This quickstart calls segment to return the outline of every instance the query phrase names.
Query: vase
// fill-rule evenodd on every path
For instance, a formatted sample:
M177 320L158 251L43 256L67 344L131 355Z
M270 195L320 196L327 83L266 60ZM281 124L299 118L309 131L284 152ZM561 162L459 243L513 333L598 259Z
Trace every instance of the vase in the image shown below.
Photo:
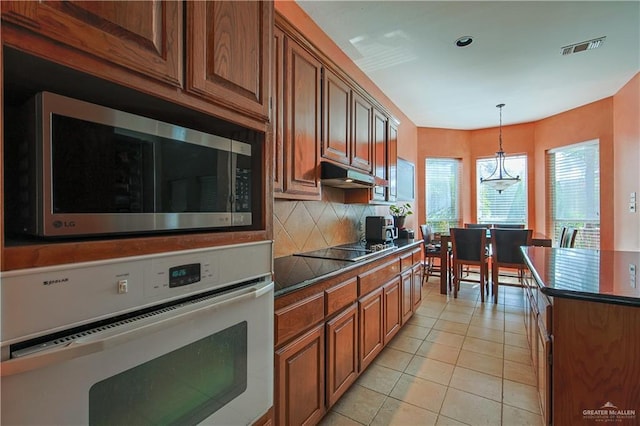
M394 226L399 229L403 229L406 218L406 216L393 216L394 222Z

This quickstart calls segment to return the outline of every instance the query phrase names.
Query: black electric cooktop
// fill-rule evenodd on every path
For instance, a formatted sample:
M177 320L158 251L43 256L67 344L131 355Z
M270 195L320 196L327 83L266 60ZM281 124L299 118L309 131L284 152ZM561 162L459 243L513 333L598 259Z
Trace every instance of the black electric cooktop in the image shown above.
M337 260L356 262L378 254L382 252L386 252L398 248L392 243L351 243L307 252L294 254L294 256L308 257L324 259Z

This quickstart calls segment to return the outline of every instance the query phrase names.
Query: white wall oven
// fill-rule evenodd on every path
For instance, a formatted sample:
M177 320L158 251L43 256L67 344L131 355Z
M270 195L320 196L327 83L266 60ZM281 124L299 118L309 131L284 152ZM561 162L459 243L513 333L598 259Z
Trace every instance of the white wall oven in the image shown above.
M6 222L8 232L46 237L64 237L192 230L227 227L250 227L260 217L261 145L258 141L242 141L196 130L47 92L40 92L13 113L6 144L5 177Z
M2 423L14 425L192 425L198 424L241 425L253 423L273 405L273 296L271 242L253 243L2 273L0 391Z

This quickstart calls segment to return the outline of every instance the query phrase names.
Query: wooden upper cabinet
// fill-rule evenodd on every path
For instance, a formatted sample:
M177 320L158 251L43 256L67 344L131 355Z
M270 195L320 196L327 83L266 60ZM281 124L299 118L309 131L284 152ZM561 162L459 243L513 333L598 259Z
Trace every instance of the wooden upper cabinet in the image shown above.
M388 177L387 156L387 123L388 121L387 116L374 107L373 114L373 135L372 139L373 147L373 168L374 176L382 180L387 181ZM387 197L387 187L380 185L373 188L372 200L376 200L385 201Z
M283 154L284 134L284 109L283 105L284 97L284 43L285 35L278 27L274 28L272 51L272 99L271 118L274 154L273 157L273 189L275 193L282 193L284 186Z
M118 65L176 86L182 86L183 26L183 13L182 2L152 0L144 1L1 1L2 20L19 25L46 37ZM36 52L46 56L47 52Z
M187 85L188 89L212 101L263 119L269 119L269 97L268 84L270 60L270 45L273 23L273 3L269 1L186 1L187 13L188 60L187 65L188 74Z
M372 130L372 117L373 109L371 103L356 91L352 91L352 102L351 117L352 129L351 149L352 151L351 164L355 167L367 172L372 173L373 169L372 154Z
M350 143L350 108L351 110L350 100L351 90L347 83L330 70L326 68L324 69L323 90L323 117L324 135L322 143L322 157L344 164L349 165L351 156Z
M398 135L398 126L390 120L388 128L388 143L387 147L388 151L387 163L388 171L388 194L387 201L395 202L397 198L397 157Z
M321 193L319 170L320 152L321 117L321 75L322 65L314 56L293 40L285 39L284 106L285 111L283 156L284 184L283 192L287 198L292 198L312 200L319 200Z

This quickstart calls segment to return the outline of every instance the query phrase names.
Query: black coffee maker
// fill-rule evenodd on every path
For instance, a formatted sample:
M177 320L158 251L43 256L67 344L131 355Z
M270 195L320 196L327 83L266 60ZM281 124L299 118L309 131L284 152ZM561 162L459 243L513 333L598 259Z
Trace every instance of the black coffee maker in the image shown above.
M365 237L367 244L389 244L393 243L393 240L398 238L397 231L394 226L393 217L391 216L367 216L365 223Z

